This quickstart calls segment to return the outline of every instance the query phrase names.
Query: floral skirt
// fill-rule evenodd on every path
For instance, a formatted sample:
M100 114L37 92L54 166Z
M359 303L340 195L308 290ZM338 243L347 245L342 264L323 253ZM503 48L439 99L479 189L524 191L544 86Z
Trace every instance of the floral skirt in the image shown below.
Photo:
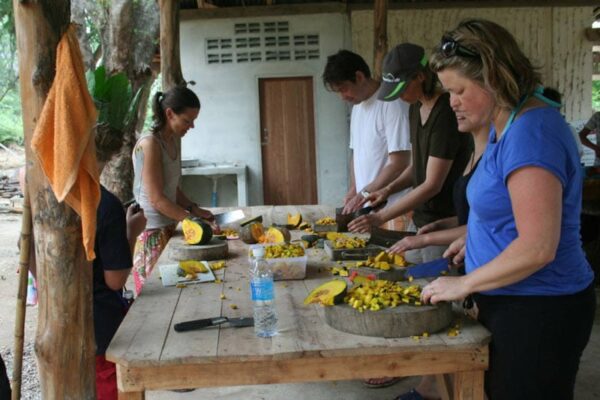
M135 286L135 290L136 296L139 295L146 280L152 272L157 261L172 235L173 235L175 228L174 224L169 226L157 229L146 230L139 235L135 244L133 260L133 275Z

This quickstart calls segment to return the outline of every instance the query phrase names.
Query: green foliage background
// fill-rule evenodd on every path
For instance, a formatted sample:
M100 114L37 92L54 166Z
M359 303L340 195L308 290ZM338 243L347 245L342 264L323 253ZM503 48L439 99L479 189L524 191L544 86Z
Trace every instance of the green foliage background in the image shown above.
M592 107L594 111L600 111L600 81L596 80L597 81L593 81L592 94Z
M23 140L23 133L20 98L18 80L18 69L16 51L14 23L12 4L12 0L0 0L0 143L6 144L12 142L21 144Z

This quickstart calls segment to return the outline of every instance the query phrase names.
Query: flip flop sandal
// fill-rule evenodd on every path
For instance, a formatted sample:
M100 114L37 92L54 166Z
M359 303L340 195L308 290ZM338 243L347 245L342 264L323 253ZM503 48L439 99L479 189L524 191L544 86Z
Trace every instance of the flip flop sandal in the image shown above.
M398 396L393 400L425 400L423 396L418 392L414 389L411 389L411 390Z
M363 385L369 388L377 389L378 388L383 388L391 386L402 380L402 377L393 377L387 378L379 378L383 380L379 383L372 383L368 382L374 379L380 379L378 378L368 379L363 381Z

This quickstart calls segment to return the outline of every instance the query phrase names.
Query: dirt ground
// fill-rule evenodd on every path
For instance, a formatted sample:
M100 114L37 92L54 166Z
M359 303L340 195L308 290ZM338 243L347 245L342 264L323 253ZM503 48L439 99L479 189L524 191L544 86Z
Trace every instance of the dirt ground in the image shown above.
M155 400L178 399L241 399L247 400L274 399L302 400L309 398L317 400L344 399L390 399L417 383L417 378L410 378L390 388L374 390L365 388L357 381L280 385L263 385L247 387L240 387L205 389L187 393L159 392L150 392L146 398ZM9 200L0 198L0 353L7 363L10 377L12 373L12 356L14 341L14 327L18 276L17 272L18 262L17 242L21 224L21 214L10 212ZM577 381L575 399L580 400L600 399L600 382L597 375L600 370L600 306L596 315L592 337L583 356ZM39 385L33 344L37 321L37 307L27 307L25 334L25 347L22 399L40 399ZM15 156L6 154L0 149L0 175L13 174L15 169L22 164L22 153Z

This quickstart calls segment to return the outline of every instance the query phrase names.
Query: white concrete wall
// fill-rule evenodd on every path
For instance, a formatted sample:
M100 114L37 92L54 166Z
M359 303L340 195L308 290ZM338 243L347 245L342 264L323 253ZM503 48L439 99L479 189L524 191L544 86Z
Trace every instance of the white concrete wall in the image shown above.
M248 165L249 181L249 201L252 206L263 203L258 82L259 78L298 76L312 76L314 82L315 132L318 200L320 204L339 205L347 189L348 171L347 165L349 137L348 120L349 109L336 95L325 90L321 78L327 56L341 49L350 47L350 30L347 16L340 14L318 14L310 15L224 19L194 19L181 21L181 57L184 79L197 82L192 88L200 96L202 108L195 127L183 138L182 152L183 158L197 158L205 162L240 162ZM206 38L234 37L234 22L289 21L290 34L320 34L320 56L319 60L297 61L282 61L238 64L208 64L206 58ZM186 177L183 182L184 190L200 204L206 205L210 203L211 184L207 179ZM219 182L219 206L229 206L237 204L234 180L230 177ZM299 191L302 183L298 182Z

